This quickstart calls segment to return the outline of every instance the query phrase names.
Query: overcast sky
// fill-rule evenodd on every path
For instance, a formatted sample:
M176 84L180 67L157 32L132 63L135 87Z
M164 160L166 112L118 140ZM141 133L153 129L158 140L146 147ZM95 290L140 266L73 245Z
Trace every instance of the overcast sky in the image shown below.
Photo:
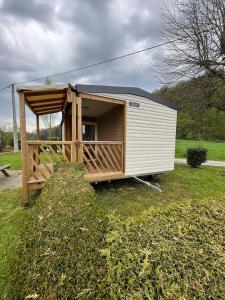
M117 56L157 44L160 40L160 33L163 23L160 13L164 0L53 0L49 1L43 0L0 0L0 88L10 83L28 80L41 76L61 72L78 67L94 63L101 60ZM91 69L86 70L64 76L55 77L52 82L56 83L69 82L74 83L83 83L109 85L136 86L152 91L161 86L154 70L155 66L160 62L161 50L157 49ZM0 122L12 122L11 99L9 89L0 92ZM33 129L35 123L31 113L27 114L27 130ZM44 84L39 81L34 84Z

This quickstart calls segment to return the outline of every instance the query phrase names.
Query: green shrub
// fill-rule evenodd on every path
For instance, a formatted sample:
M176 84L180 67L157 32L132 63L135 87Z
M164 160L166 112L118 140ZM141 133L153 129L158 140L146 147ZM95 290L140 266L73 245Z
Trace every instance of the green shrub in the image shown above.
M99 294L99 285L104 272L105 259L99 255L99 248L101 248L107 226L105 224L105 220L99 217L97 209L97 203L94 190L83 178L83 172L78 165L76 172L56 173L47 181L45 188L32 209L32 217L18 250L15 254L15 258L13 263L10 277L11 281L8 293L8 299L23 299L30 296L31 298L38 294L38 299L74 299L77 297L83 299L94 298L97 290Z
M187 150L187 163L191 166L195 168L200 167L202 163L206 162L207 158L207 149L201 148L190 148L188 149Z

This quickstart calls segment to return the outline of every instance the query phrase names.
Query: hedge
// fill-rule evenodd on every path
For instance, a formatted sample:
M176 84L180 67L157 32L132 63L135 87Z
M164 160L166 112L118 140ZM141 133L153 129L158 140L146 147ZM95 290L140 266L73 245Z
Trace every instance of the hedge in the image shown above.
M94 190L83 178L83 173L78 167L75 173L72 166L68 172L64 173L55 173L47 182L43 191L32 210L32 216L30 224L27 228L21 244L15 256L14 262L12 267L10 287L8 294L8 299L44 299L73 299L76 297L87 299L88 297L95 298L95 293L100 291L99 286L101 282L100 278L103 276L104 257L100 256L99 248L101 248L106 228L104 220L99 217L96 208L97 205Z

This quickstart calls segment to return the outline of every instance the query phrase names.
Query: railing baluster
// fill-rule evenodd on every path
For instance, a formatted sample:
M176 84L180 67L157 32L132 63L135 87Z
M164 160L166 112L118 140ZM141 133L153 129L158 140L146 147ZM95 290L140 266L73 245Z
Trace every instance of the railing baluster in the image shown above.
M123 171L123 143L118 141L112 142L114 141L83 141L83 159L87 174L99 173L99 172L103 173L112 172Z
M71 149L72 141L27 141L28 157L27 156L28 166L29 180L35 182L35 180L42 181L48 178L53 171L53 165L57 162L66 161L64 162L69 162L71 158ZM90 174L111 173L121 171L123 171L123 143L119 141L83 141L80 146L82 149L82 159L85 169L86 174Z
M43 181L49 177L53 172L53 166L55 162L67 161L66 162L70 161L67 155L70 156L71 152L71 143L73 142L65 141L27 141L28 157L27 156L28 166L28 173L29 177L28 178L29 182ZM54 150L53 145L55 145L57 150ZM47 145L47 149L45 149L45 145Z

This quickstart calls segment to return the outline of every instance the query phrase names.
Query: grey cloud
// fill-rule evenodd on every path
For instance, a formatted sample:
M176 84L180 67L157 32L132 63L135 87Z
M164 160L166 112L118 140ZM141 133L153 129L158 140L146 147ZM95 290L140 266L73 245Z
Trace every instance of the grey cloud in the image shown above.
M1 8L1 10L2 14L6 15L10 15L23 21L27 19L32 19L36 21L45 23L49 23L54 16L54 6L50 5L51 1L46 1L45 3L32 0L3 0L3 4Z
M85 65L91 64L104 59L124 54L131 51L137 50L141 47L147 47L155 44L159 41L162 22L159 12L163 0L124 0L120 2L116 0L109 1L101 0L56 0L52 1L34 0L4 0L0 10L0 88L11 82L33 79L45 75L60 72ZM161 59L157 50L146 53L90 69L53 78L53 82L87 83L138 86L148 90L152 90L159 87L159 83L153 71L152 65ZM9 90L0 92L0 120L11 120L11 100ZM29 113L29 118L33 117ZM44 82L35 82L39 84Z

